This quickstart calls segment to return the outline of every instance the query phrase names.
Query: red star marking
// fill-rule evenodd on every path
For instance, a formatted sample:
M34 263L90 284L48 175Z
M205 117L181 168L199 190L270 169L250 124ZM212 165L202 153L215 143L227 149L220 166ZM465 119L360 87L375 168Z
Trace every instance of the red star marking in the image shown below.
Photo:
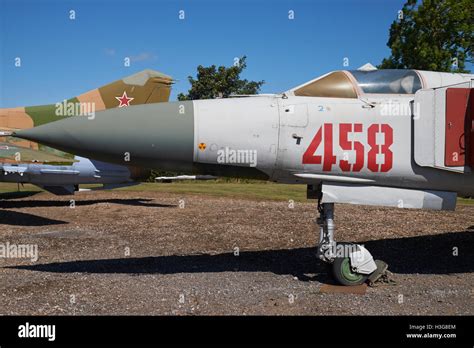
M115 97L120 103L118 107L130 106L130 102L135 98L129 97L128 98L126 91L124 91L122 96L120 97Z

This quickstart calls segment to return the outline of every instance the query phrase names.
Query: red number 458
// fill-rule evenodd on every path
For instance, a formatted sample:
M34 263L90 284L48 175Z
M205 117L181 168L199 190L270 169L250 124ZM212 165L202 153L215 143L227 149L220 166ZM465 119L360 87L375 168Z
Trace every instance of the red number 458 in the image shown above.
M367 134L367 142L370 147L367 157L367 168L373 172L387 172L392 168L393 162L393 154L389 147L393 144L393 130L389 124L373 124L368 127ZM307 149L303 155L302 164L323 164L323 171L331 171L333 165L337 164L337 158L334 154L333 149L333 124L325 123L320 127ZM349 141L349 133L360 133L364 130L362 124L343 123L339 125L339 146L344 151L355 151L355 163L351 164L346 160L342 158L339 162L339 166L343 172L359 172L364 166L365 155L364 144L358 141ZM377 133L384 133L384 144L376 144L376 138ZM324 138L323 151L323 155L315 155L316 151L321 144ZM384 154L384 163L378 165L376 159L378 154Z

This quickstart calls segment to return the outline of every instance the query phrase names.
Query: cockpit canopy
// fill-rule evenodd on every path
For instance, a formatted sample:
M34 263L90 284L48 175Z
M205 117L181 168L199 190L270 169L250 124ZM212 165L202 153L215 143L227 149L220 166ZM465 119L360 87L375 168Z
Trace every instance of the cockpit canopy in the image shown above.
M325 75L299 87L292 90L295 96L324 97L351 98L357 98L357 91L347 72L343 71L337 71Z
M390 69L386 70L366 71L353 70L348 72L357 80L358 85L363 91L364 93L387 94L413 94L418 90L422 88L422 84L418 73L414 70L401 70Z
M419 89L423 87L419 74L414 70L407 70L388 69L384 70L377 70L367 71L359 70L335 71L290 90L296 96L328 97L345 98L357 98L361 93L380 94L413 94Z

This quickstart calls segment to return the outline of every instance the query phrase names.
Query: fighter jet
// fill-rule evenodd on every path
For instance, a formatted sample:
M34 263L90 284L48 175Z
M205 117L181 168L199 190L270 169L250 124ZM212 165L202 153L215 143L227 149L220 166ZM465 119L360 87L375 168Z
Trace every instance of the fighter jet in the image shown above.
M149 175L149 170L132 168L128 165L118 165L80 157L29 141L8 137L13 131L49 123L64 118L76 116L82 116L91 119L95 117L95 113L102 110L127 107L139 104L163 102L168 101L173 80L170 76L151 70L145 70L135 74L90 91L71 99L48 105L4 109L0 109L0 182L31 183L57 195L64 195L73 194L78 188L80 184L103 184L105 188L114 188L134 184L134 180Z
M378 70L366 67L360 70L334 71L279 94L141 105L99 112L93 120L82 117L76 117L14 133L18 137L31 140L69 152L122 165L127 157L132 165L219 176L248 177L282 183L307 185L308 198L317 199L318 220L320 232L318 258L331 264L335 278L343 285L358 285L380 273L381 263L376 263L370 252L362 245L335 242L334 204L341 203L446 210L455 210L457 195L474 196L474 100L473 75L413 70Z

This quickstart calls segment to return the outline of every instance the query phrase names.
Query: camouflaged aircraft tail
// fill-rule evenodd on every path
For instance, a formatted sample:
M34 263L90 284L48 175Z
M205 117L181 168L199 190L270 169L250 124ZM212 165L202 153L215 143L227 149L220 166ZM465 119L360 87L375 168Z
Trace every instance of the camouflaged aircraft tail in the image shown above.
M58 102L54 104L26 107L8 108L0 109L0 132L8 133L22 129L30 128L58 120L64 117L81 115L93 117L95 112L111 108L150 103L168 102L173 82L172 77L153 70L144 70L137 73L82 94L76 97ZM73 156L32 142L13 138L0 136L0 162L7 163L16 162L57 162L59 158L71 163ZM25 156L22 156L22 149L24 149Z

